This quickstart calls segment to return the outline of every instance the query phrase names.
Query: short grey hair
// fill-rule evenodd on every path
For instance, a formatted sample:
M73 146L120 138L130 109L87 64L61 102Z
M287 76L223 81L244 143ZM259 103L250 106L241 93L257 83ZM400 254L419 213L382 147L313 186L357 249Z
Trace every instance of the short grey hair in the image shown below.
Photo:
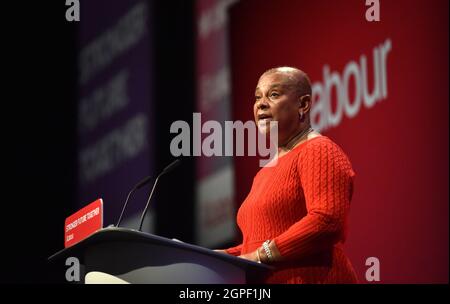
M295 67L283 66L267 69L261 76L260 78L265 75L276 73L281 73L286 75L292 82L292 83L296 88L300 95L312 95L311 83L309 78L307 74L303 71Z

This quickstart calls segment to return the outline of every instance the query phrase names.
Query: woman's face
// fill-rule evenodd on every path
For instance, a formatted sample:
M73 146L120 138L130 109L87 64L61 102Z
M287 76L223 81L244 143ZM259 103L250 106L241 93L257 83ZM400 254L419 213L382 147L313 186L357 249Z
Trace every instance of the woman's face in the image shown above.
M298 133L300 128L299 109L300 103L298 93L295 89L291 79L284 73L275 72L264 75L260 78L255 92L254 117L256 123L261 133L266 134L270 131L269 126L270 121L278 121L278 140L280 145L284 144L293 136Z

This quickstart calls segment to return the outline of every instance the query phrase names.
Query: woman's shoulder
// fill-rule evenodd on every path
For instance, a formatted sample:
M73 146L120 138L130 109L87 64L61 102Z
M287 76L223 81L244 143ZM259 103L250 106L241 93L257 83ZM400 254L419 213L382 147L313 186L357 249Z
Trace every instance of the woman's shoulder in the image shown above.
M299 157L304 157L308 156L316 158L327 158L342 157L347 158L347 156L341 147L335 142L327 136L322 135L313 138L305 142L303 147L298 151Z
M324 135L319 135L317 136L312 138L304 142L295 148L299 153L303 152L307 152L323 147L331 147L335 145L336 145L330 138Z
M331 139L327 136L323 135L319 135L317 136L312 138L308 140L303 143L304 147L300 150L315 149L319 147L336 147L340 148L337 143L336 143Z
M340 172L351 177L355 176L350 159L337 143L336 143L327 136L321 136L310 140L310 142L307 141L305 145L298 154L297 163L300 172L309 172L315 175L319 175L329 170L333 170L336 172Z

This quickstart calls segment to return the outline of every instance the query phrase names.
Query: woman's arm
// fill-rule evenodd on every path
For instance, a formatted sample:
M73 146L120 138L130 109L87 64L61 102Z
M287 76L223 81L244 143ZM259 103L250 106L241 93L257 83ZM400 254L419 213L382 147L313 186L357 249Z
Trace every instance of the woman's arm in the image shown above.
M226 249L217 249L213 251L215 251L232 255L236 256L240 256L242 247L242 244Z
M353 179L354 173L347 157L338 146L330 141L325 143L311 143L299 157L298 168L306 202L307 215L293 225L286 231L274 239L271 243L273 249L279 252L278 260L304 257L330 248L336 243L343 232L353 190Z

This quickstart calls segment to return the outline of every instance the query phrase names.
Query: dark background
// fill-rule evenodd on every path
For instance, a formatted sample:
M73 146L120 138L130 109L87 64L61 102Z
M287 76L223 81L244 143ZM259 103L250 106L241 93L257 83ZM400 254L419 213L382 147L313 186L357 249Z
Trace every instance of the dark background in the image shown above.
M77 27L76 22L67 22L65 18L65 1L29 1L6 5L1 9L8 15L2 20L5 40L4 72L7 78L7 83L3 103L6 107L2 121L7 140L3 150L7 155L3 158L5 162L1 229L3 236L1 250L2 266L0 279L1 283L65 283L64 271L49 264L45 259L63 247L64 218L76 211L76 159L77 69L76 65ZM169 130L170 124L177 119L190 120L194 111L194 48L193 1L155 1L151 30L155 36L155 99L165 101L156 103L156 130ZM159 215L156 225L156 234L178 238L189 242L193 240L193 177L195 163L190 159L184 159L183 163L170 178L160 182L155 198L161 201L182 201L175 213L172 205L160 204L155 206ZM156 132L156 163L159 170L172 161L169 149L170 132ZM175 80L178 99L184 100L175 109L171 103L173 97ZM177 70L177 80L172 76Z

